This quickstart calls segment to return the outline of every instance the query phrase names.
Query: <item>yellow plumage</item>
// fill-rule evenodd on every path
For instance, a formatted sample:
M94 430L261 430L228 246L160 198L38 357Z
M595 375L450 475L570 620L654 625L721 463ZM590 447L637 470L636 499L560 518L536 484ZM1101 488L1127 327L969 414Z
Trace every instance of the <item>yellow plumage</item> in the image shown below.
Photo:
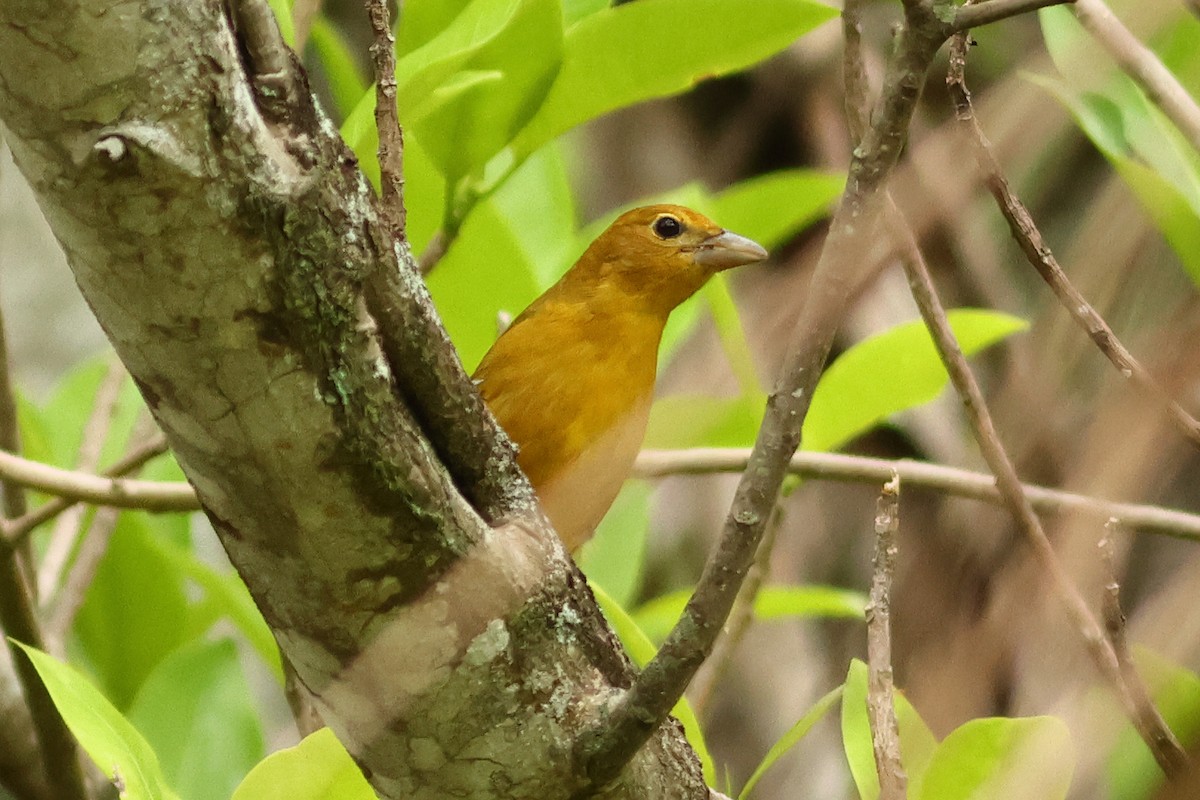
M631 469L645 431L655 380L658 345L669 313L701 287L717 271L766 258L766 252L754 242L724 230L704 216L680 206L658 205L635 209L619 217L560 280L516 318L483 359L474 376L486 403L519 448L518 461L533 485L548 516L569 549L574 551L590 537Z

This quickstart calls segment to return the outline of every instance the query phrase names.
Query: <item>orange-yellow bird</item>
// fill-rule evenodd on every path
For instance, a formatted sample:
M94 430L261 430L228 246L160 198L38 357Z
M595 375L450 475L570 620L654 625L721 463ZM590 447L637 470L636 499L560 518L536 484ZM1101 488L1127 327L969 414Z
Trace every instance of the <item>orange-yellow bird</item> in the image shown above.
M567 273L514 320L481 361L474 377L486 402L519 449L518 462L531 481L545 512L569 550L574 551L590 538L630 472L646 430L656 374L657 351L669 312L697 291L715 272L767 258L767 252L755 242L725 230L697 212L676 205L653 205L626 212L601 234Z

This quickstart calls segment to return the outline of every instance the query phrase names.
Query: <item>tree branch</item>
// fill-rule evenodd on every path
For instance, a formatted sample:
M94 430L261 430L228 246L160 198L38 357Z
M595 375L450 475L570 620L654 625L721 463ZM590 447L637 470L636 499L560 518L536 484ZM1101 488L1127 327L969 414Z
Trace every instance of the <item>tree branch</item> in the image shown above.
M892 235L901 243L901 259L912 293L941 358L959 395L984 459L996 477L997 487L1035 558L1080 634L1099 672L1117 694L1126 712L1140 731L1154 722L1144 718L1125 675L1121 671L1114 652L1088 605L1063 568L1020 482L1012 462L1000 441L979 386L958 344L918 246L909 229L896 210L889 217ZM965 61L966 34L957 34L953 45L951 70L958 70Z
M900 523L899 502L901 482L898 475L894 475L883 487L877 502L872 582L866 611L868 664L867 702L876 768L880 786L880 800L903 800L906 796L907 778L901 762L899 733L894 703L894 681L891 654L890 599L897 552L896 539Z
M947 82L956 110L957 118L969 134L977 162L984 175L984 181L1009 225L1014 238L1029 262L1038 272L1071 316L1123 376L1133 381L1136 386L1165 407L1177 428L1194 445L1200 448L1200 423L1169 395L1134 355L1126 348L1103 318L1070 281L1024 205L1011 188L974 113L964 74L965 56L959 56L957 47L952 56Z
M800 451L788 463L788 473L808 478L870 484L885 482L895 472L907 486L927 489L1004 506L994 476L943 465L909 460L890 460L843 454ZM1114 502L1100 498L1022 483L1025 494L1038 512L1046 514L1072 512L1099 519L1117 518L1125 527L1187 540L1200 542L1200 514L1150 505ZM751 450L738 448L699 448L682 450L647 450L640 453L634 469L634 476L642 478L744 471L750 460Z
M1077 0L990 0L985 2L957 7L952 24L952 32L962 32L974 27L979 27L1050 6L1070 4Z

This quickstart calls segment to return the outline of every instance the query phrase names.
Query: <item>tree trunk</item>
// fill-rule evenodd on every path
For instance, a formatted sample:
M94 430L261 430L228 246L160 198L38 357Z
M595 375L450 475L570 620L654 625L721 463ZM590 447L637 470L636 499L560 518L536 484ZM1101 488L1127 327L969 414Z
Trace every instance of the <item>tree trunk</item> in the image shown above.
M244 17L266 5L244 1L235 27L220 0L0 0L0 115L12 150L71 263L77 282L163 429L235 566L249 587L303 689L383 798L563 798L589 790L571 758L574 744L630 680L630 667L602 620L582 578L532 505L486 523L442 465L425 407L451 419L462 398L435 396L403 379L410 365L389 362L363 298L365 282L380 271L405 290L391 300L404 319L432 318L427 296L403 247L395 247L376 214L373 193L331 123L315 105L294 60L268 65ZM602 797L707 797L699 767L676 724L663 727ZM443 363L450 355L442 334L418 343Z

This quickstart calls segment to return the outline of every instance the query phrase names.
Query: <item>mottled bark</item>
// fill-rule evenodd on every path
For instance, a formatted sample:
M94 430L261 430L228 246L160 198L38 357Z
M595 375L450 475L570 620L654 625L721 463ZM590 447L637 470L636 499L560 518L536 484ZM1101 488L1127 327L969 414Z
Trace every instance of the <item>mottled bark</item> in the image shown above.
M473 406L461 397L429 396L446 381L404 386L405 365L390 364L363 302L363 286L377 270L393 271L397 311L408 319L434 318L408 255L391 243L356 163L297 75L247 77L246 54L219 0L62 1L0 0L0 118L17 162L68 256L77 282L148 403L305 690L384 798L554 798L576 793L583 781L570 757L575 738L629 682L630 668L602 622L588 589L520 485L505 496L514 512L488 526L452 481L421 422ZM707 797L696 761L674 723L664 726L603 797ZM429 362L446 363L445 339L435 339Z

